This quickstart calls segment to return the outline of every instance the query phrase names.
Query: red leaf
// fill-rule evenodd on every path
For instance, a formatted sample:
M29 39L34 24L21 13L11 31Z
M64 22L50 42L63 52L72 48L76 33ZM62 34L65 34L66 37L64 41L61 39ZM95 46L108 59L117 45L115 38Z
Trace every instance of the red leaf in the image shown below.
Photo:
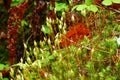
M85 35L88 36L90 35L90 31L89 28L88 28L83 24L78 24L72 27L71 28L69 31L68 30L66 34L62 39L62 40L60 44L61 47L65 47L70 45L74 43L75 42L76 42L81 39L83 39Z

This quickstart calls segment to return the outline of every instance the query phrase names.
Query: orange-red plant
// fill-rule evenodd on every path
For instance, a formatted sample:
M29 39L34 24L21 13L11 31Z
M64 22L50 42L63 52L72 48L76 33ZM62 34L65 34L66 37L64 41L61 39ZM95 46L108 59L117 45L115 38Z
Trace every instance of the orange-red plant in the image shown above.
M10 65L14 63L16 60L16 47L18 30L21 23L21 21L27 8L28 4L27 2L23 2L23 3L17 6L10 8L9 11L10 16L8 20L8 27L7 25L8 31L7 35L8 41L8 46L7 46L10 58L9 56L9 59Z
M68 32L67 30L66 36L65 34L62 38L62 40L60 44L61 47L65 47L70 45L73 44L73 43L78 41L79 40L83 39L85 35L86 36L91 36L90 31L89 27L88 29L84 24L78 24L72 27L71 28Z

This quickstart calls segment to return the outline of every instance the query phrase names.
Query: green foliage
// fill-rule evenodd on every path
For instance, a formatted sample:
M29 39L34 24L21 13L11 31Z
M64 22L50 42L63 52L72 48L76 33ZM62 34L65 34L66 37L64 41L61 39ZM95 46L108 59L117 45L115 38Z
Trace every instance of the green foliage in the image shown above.
M7 64L0 64L0 71L5 70L9 70L9 65ZM7 78L3 78L3 76L1 72L0 73L0 80L10 80Z
M3 80L10 80L7 78L3 78Z
M112 5L112 1L110 0L105 0L101 3L107 6Z
M110 14L108 11L99 10L97 6L92 4L92 0L85 0L85 2L86 3L73 6L69 5L66 3L60 2L60 1L55 3L55 8L54 8L50 6L50 10L54 9L58 17L54 20L46 18L46 23L43 24L41 29L40 29L44 34L45 35L43 40L37 41L33 41L33 45L31 46L27 40L24 44L24 51L23 56L18 63L11 65L10 71L10 75L13 80L119 80L120 72L120 60L119 55L118 57L120 43L119 34L116 35L115 33L119 33L120 31L120 27L119 29L120 24L114 21L114 16L116 15L111 10ZM72 11L77 12L81 12L82 16L86 16L82 22L85 22L91 30L92 38L87 38L89 37L84 36L84 39L79 41L74 44L73 45L61 48L60 46L61 36L66 33L66 29L70 28L65 24L66 20L67 22L65 14L71 11L68 10L72 7ZM28 37L29 33L29 29L31 28L31 20L29 21L27 16L27 19L23 19L21 22L21 25L19 30L19 34L23 35ZM117 3L120 1L116 0L104 0L102 3L106 5L110 5L113 3ZM4 53L6 55L7 51L5 47L1 46L0 47L0 54L1 59ZM15 6L21 3L22 3L23 0L13 0L12 5L10 6ZM8 65L2 64L0 64L0 70L9 69ZM91 23L95 22L96 23L91 26L88 20L90 19L91 21L93 17L93 22ZM32 13L28 11L28 17ZM56 34L54 34L55 29L57 29ZM9 78L4 78L1 80L6 80ZM22 36L22 39L20 38L18 39L22 40L24 38ZM110 15L106 17L107 13ZM1 73L0 75L0 80L1 78ZM31 42L32 44L32 40L30 40ZM95 13L97 14L92 14ZM75 15L77 14L72 14ZM91 15L93 16L88 16ZM45 36L48 35L47 37Z
M97 12L98 10L97 6L95 5L91 5L87 6L86 4L80 4L82 5L77 5L72 8L72 10L76 9L78 11L86 10L94 12Z
M0 64L0 70L3 70L5 66L4 64Z
M45 33L43 34L52 34L53 32L52 31L52 27L51 26L43 25L41 31Z
M8 64L7 65L1 64L0 65L0 70L8 69L8 67L9 69Z
M85 4L87 5L91 5L93 2L93 0L85 0Z
M55 2L55 5L56 11L64 11L68 10L68 5L65 3Z
M83 46L75 46L75 45L64 48L63 49L55 48L52 46L51 41L45 39L44 41L40 41L40 43L36 43L38 42L34 41L34 47L32 47L32 48L26 45L27 44L24 45L26 49L25 53L26 55L24 64L23 59L18 63L13 65L13 69L17 67L20 67L20 69L17 69L17 74L13 71L11 71L11 76L14 80L16 78L21 80L22 79L30 79L28 80L34 79L49 80L53 80L53 79L57 80L80 79L94 80L99 79L108 79L113 80L120 79L115 75L119 75L120 74L120 72L115 70L120 68L119 66L120 64L119 62L116 62L116 65L110 66L113 64L111 64L112 62L110 58L115 55L118 48L118 46L115 38L110 38L107 36L101 39L100 36L96 36L95 35L92 41L85 37L83 41L78 44L81 44ZM91 43L95 43L93 42L98 42L99 44L94 45L90 45ZM107 63L104 62L105 59L108 59ZM111 29L107 28L106 31L108 31ZM100 35L103 36L104 34L103 32L103 35ZM88 74L87 75L87 76L84 75ZM116 73L111 73L114 72ZM12 76L15 75L17 76Z
M49 50L48 50L45 48L40 48L36 45L32 50L30 48L30 52L26 51L26 63L24 64L21 59L21 62L12 66L16 67L14 66L19 66L22 71L19 70L17 71L20 71L19 74L16 74L16 77L18 76L22 76L18 78L21 79L22 79L22 77L25 79L30 79L28 80L35 79L47 79L51 78L62 79L69 79L73 78L74 79L77 73L76 74L77 70L76 64L77 65L76 59L72 58L75 56L74 49L70 51L74 52L72 53L74 54L67 54L66 50L62 50L62 52L58 50L53 50L52 54ZM44 76L40 75L41 72L45 72L43 73L47 76ZM10 75L14 78L13 74L14 74L16 73L10 73L13 75ZM29 57L31 56L35 59L33 61L32 58ZM22 72L23 76L21 75ZM65 69L68 68L67 70Z
M83 4L76 5L72 8L72 12L74 10L80 11L83 16L87 16L86 15L87 12L85 11L95 12L94 13L98 11L98 7L95 5L93 5L91 1L89 3L89 0L85 0L87 1Z
M17 73L18 74L12 73L10 74L15 74L17 79L30 79L28 80L35 79L49 79L47 80L56 79L61 80L66 79L64 80L71 79L77 79L77 78L81 79L82 77L90 79L90 80L103 78L113 79L117 79L117 77L113 75L114 76L109 76L113 70L112 70L110 65L107 65L105 68L103 67L104 65L103 61L105 57L109 58L113 55L114 55L117 48L118 48L115 41L110 39L111 40L106 40L102 42L98 45L99 47L99 45L103 47L98 50L94 49L93 51L92 49L88 56L88 51L85 46L87 45L83 42L81 42L83 46L83 48L74 46L71 46L67 48L61 50L59 49L53 49L51 53L50 49L50 46L48 46L49 48L43 47L47 45L47 44L42 45L40 42L40 47L38 47L38 43L37 45L35 41L34 44L34 48L29 48L29 50L26 50L26 60L24 64L22 58L20 63L13 65L14 67L14 68L18 66L20 67L20 71L18 68ZM86 56L91 57L91 61L85 60ZM83 72L87 72L88 74L89 75L85 77L83 74L85 73ZM83 71L79 73L78 67L79 68L80 66L80 71ZM86 37L86 39L88 42L89 44L89 41ZM113 50L112 55L111 54L111 50ZM95 60L99 60L97 62L93 61ZM13 79L15 77L11 75ZM95 45L91 46L94 47L94 46ZM107 50L109 51L104 51ZM109 64L111 63L110 61ZM120 65L119 62L118 64ZM30 57L31 55L31 59ZM116 72L115 74L117 74ZM114 44L116 45L113 45ZM119 72L118 73L119 75ZM45 75L42 75L43 74ZM81 75L83 76L80 76ZM21 77L18 77L19 76Z
M55 3L55 10L57 11L57 15L60 16L61 16L63 11L68 11L68 5L66 3L56 2ZM50 6L51 11L52 9L54 8Z
M65 17L66 19L65 12L61 13L61 18L58 18L55 20L50 19L46 18L46 23L42 26L41 30L45 35L48 34L49 36L43 40L37 41L39 42L34 41L34 46L29 46L29 44L25 43L24 44L25 51L24 52L24 58L21 58L20 62L13 65L12 66L10 74L12 78L13 79L24 80L22 79L29 80L77 80L75 79L82 80L105 80L103 79L110 80L114 80L119 79L120 74L119 69L120 71L120 60L114 61L114 56L116 56L117 51L119 48L119 42L117 36L110 36L114 34L114 32L119 32L119 24L112 22L110 22L114 20L114 13L110 11L110 15L108 18L110 19L106 19L104 24L100 24L103 19L102 15L103 17L102 10L99 16L102 18L96 22L97 26L97 27L100 26L99 28L98 30L101 34L97 34L97 30L93 30L92 35L92 39L87 38L86 35L82 41L78 41L77 44L69 46L64 48L60 48L59 42L60 44L61 35L65 33L66 32ZM97 6L92 4L91 0L86 0L84 4L77 5L72 8L72 10L82 11L81 12L85 17L85 15L91 13L89 12L99 13L98 7ZM69 7L66 3L62 3L56 2L56 6L55 8L58 13L57 14L58 16L59 12L66 11ZM21 23L23 29L27 26L29 25L24 19ZM53 24L55 24L54 28L58 28L58 33L56 34L53 33ZM105 11L104 14L107 14L107 11ZM102 25L104 25L104 28L102 27L101 26ZM53 38L52 41L50 35ZM51 7L52 11L53 7ZM100 23L99 25L97 23Z
M12 0L11 6L16 6L23 2L25 0Z
M120 0L112 0L113 3L120 3Z
M120 0L103 0L102 3L103 5L108 6L112 5L112 3L120 3Z
M24 20L21 21L21 26L27 26L29 24Z

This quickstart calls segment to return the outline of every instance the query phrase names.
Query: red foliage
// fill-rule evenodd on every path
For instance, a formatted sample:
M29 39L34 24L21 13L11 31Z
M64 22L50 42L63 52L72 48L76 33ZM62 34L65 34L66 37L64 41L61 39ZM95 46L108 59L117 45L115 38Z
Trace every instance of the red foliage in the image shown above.
M120 4L116 3L114 3L110 6L106 6L109 8L118 9L120 8ZM94 3L98 5L100 5L101 4L103 0L94 0Z
M23 3L17 6L10 8L9 11L10 16L8 20L8 31L7 35L8 41L8 46L7 46L10 58L9 56L9 59L10 65L14 63L16 60L16 49L17 37L19 26L21 22L21 18L22 19L27 8L28 4L27 2L23 2Z
M64 35L60 44L61 47L65 47L70 45L73 44L73 43L78 41L79 40L83 39L85 35L88 36L90 36L90 30L83 24L78 24L72 27L71 28L66 34L65 37Z

